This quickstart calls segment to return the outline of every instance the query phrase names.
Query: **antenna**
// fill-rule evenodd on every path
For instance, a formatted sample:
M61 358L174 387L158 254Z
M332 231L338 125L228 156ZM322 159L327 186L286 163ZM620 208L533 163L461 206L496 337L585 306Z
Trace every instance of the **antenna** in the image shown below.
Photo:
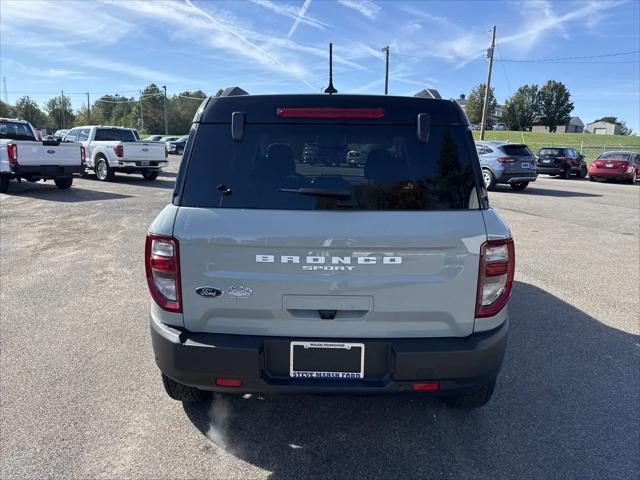
M3 84L3 98L4 102L8 104L8 97L6 81L6 77L3 76L2 78Z
M332 78L332 43L330 43L329 46L330 51L329 54L329 83L328 87L324 90L324 93L333 94L339 92L334 88Z

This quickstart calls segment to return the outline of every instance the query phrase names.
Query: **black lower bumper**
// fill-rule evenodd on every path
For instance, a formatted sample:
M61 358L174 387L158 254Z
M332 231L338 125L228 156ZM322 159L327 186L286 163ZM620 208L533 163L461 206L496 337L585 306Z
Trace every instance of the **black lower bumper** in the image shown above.
M439 381L439 392L469 389L495 380L501 366L507 341L508 321L492 331L474 334L464 338L332 339L298 338L192 333L162 324L151 319L151 336L157 365L164 374L180 383L211 391L246 393L384 393L412 391L412 384L421 381ZM364 380L327 380L291 378L289 372L289 353L291 340L354 342L365 343ZM243 384L239 387L223 387L215 384L218 377L240 379Z
M52 178L70 176L74 174L82 174L85 170L85 165L72 165L68 166L52 165L31 166L15 165L11 165L11 171L15 176L24 177Z
M566 169L567 168L563 166L561 167L550 166L548 167L538 167L537 170L538 174L544 174L559 175L563 173Z
M526 171L522 172L505 172L497 179L497 183L507 183L530 182L535 182L537 178L537 173L532 171Z

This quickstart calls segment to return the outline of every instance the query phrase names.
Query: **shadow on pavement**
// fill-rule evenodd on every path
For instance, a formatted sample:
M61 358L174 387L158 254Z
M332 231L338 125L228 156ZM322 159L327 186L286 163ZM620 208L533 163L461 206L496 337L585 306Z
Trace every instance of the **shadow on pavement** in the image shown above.
M529 194L538 196L561 197L601 197L604 195L573 191L559 190L544 188L539 188L530 185L528 188L520 192L512 192L515 194L519 193L522 194ZM510 190L512 188L506 187Z
M159 177L164 177L175 178L177 175L178 174L174 172L162 171L161 171L159 175Z
M90 190L85 188L79 188L74 184L69 190L61 190L57 188L53 182L42 183L20 182L22 183L11 182L7 196L21 197L25 197L48 201L67 203L74 203L91 201L114 200L122 199L132 197L130 195Z
M106 184L124 184L163 189L173 189L175 185L175 180L164 180L160 179L161 173L158 178L154 180L145 180L140 174L133 174L129 175L116 173L114 180ZM95 175L90 175L86 178L97 182L98 181Z
M507 356L494 397L488 406L472 412L449 410L434 399L423 397L280 396L218 397L210 404L183 404L183 408L193 424L219 446L237 458L272 472L271 479L292 478L572 478L630 478L637 474L640 462L637 452L639 433L638 403L640 346L638 336L610 328L560 299L532 285L517 282L511 302L511 329Z

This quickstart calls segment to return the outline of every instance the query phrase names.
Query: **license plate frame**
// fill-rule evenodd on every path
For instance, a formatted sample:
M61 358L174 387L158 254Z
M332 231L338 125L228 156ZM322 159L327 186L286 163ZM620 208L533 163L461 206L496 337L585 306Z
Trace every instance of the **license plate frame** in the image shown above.
M150 162L148 161L141 161L140 164L142 166L149 166Z
M364 378L365 350L365 343L343 342L326 342L304 341L290 341L290 377L294 379L329 380L358 380ZM359 368L358 371L320 370L296 370L295 365L295 357L296 347L302 347L306 350L308 349L341 350L349 350L353 348L360 348Z
M532 163L530 162L522 162L521 164L521 168L526 169L531 169L532 167Z

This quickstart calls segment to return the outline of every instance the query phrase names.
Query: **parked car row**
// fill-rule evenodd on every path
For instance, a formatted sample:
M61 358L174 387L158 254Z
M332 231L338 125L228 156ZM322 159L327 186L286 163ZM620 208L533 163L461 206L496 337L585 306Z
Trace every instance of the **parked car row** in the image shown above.
M524 190L530 182L536 181L538 174L545 174L566 179L573 177L584 179L588 174L591 181L597 181L601 179L616 179L631 183L640 177L640 153L627 151L611 151L603 153L588 166L583 156L573 147L545 147L540 149L535 156L525 144L495 141L476 141L476 148L480 161L485 187L489 190L493 190L496 184L509 184L513 190Z

